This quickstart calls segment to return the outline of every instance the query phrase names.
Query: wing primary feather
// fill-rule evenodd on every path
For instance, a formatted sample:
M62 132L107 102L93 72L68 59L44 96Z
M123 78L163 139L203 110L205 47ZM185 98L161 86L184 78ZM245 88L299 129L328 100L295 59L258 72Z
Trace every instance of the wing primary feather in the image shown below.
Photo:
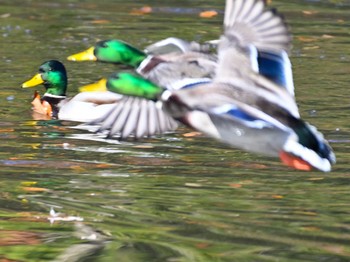
M291 37L287 26L283 18L276 11L268 9L264 9L265 6L263 1L251 0L227 0L224 20L225 32L226 37L232 36L231 38L236 40L241 47L249 45L254 45L260 50L284 50L288 52L291 44ZM268 39L270 34L280 34L280 37L272 39Z
M147 123L148 123L147 104L147 100L143 99L141 99L141 108L139 117L139 121L138 121L135 133L135 137L138 138L140 138L144 136L149 133L148 132L147 130L148 126Z
M131 105L129 113L126 121L125 124L122 129L121 134L121 138L124 139L131 135L133 132L134 134L139 120L140 111L139 99L136 100L135 99Z
M123 108L124 100L123 102L121 101L110 113L103 121L99 129L98 128L98 132L102 132L102 131L110 129L114 122L117 117L122 110Z
M130 103L127 103L129 100L124 103L123 108L121 111L118 115L111 127L110 131L107 137L110 138L114 135L120 132L123 128L126 122L131 109Z
M246 1L248 2L244 5L242 5L241 9L236 19L238 20L243 19L244 19L249 16L254 6L254 3L257 1Z
M153 135L157 132L158 128L157 122L157 114L155 104L153 101L148 101L147 105L148 107L148 120L149 118L148 125L148 136L152 136Z
M167 132L166 118L163 110L158 108L156 108L158 121L158 128L157 132L161 134L165 132L166 130Z

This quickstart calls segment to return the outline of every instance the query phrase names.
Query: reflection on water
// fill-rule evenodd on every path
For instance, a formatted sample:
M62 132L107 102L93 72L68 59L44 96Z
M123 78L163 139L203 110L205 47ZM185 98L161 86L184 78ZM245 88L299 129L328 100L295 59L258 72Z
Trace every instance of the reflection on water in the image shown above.
M3 50L0 59L1 88L0 93L0 140L2 144L0 154L0 261L78 261L116 261L182 261L348 261L350 256L349 211L349 132L348 117L349 50L349 0L294 1L272 1L285 15L291 25L294 36L292 59L295 74L296 94L303 118L315 125L329 138L336 152L338 161L332 173L300 172L288 169L276 160L247 153L229 148L180 128L177 133L140 141L105 140L102 135L72 128L76 123L57 121L33 121L30 110L31 93L18 87L44 60L55 59L65 61L65 57L90 45L100 39L119 38L141 47L165 37L173 35L192 40L207 40L217 38L221 31L222 14L209 18L199 18L196 14L203 10L223 10L223 2L213 5L211 1L152 1L153 12L142 16L129 13L146 5L144 1L129 3L118 1L58 1L54 2L4 0L0 8L0 36ZM108 64L78 63L65 62L70 79L69 94L76 94L78 86L91 82L120 68Z

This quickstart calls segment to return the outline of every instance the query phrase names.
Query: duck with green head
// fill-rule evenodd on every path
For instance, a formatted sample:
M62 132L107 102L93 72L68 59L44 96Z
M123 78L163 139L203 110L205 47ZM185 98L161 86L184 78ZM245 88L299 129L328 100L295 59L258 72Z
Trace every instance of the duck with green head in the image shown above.
M180 53L158 56L149 55L145 52L140 50L121 40L112 39L98 42L95 46L91 47L85 51L69 56L67 60L74 61L96 61L126 65L134 68L143 76L160 85L165 86L173 82L181 79L185 77L197 78L214 76L216 65L216 56L198 52L190 52Z
M32 102L34 112L38 114L39 118L48 119L52 118L57 119L69 120L81 122L86 122L91 121L105 114L114 107L114 103L120 100L122 96L114 93L99 92L87 93L80 93L72 98L67 98L66 91L67 91L68 81L66 70L63 64L56 60L49 60L40 65L38 72L33 77L22 84L22 88L28 88L43 85L46 91L41 99L39 93L35 92L33 101ZM87 114L87 109L91 113Z
M140 77L134 76L127 73L112 75L104 85L110 91L120 93L124 95L141 97L157 102L168 115L188 126L197 130L224 143L247 151L280 158L287 165L300 170L309 170L316 169L329 172L336 159L333 151L321 133L301 119L294 97L278 84L270 80L253 70L251 54L256 52L256 47L273 50L286 50L290 44L291 38L284 21L275 12L264 9L261 1L252 0L240 1L227 0L225 18L225 34L221 37L218 49L218 66L216 74L212 81L203 83L194 79L189 80L192 88L183 88L176 90L169 90ZM252 34L246 34L248 26L254 26L251 30ZM238 15L231 10L246 10Z
M251 152L274 157L278 157L288 166L301 170L308 170L316 169L327 172L331 170L331 165L335 163L335 157L331 148L320 132L300 118L293 100L277 91L280 87L267 82L258 75L249 77L249 82L253 80L254 85L269 89L269 93L262 97L256 94L255 91L246 93L245 88L249 88L252 83L241 83L243 86L237 86L233 83L214 81L210 83L196 85L192 88L170 91L155 84L141 77L126 73L112 74L108 79L105 86L110 91L129 96L145 98L158 103L166 114L178 121L226 144ZM90 91L88 86L81 88L85 91ZM141 114L133 117L137 119L142 118ZM150 120L146 125L153 125ZM124 120L124 126L129 120Z

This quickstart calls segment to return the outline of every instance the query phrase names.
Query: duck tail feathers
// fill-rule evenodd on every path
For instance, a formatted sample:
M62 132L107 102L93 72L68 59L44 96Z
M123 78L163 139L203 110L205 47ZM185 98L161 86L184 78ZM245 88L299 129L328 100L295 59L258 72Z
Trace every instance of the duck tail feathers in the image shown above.
M322 133L318 131L316 127L308 123L305 123L309 128L311 131L315 136L318 142L318 148L317 153L322 157L328 159L331 164L335 164L336 162L336 158L332 148L331 147L328 142L324 137Z
M235 38L239 41L241 46L254 45L259 50L276 51L284 50L288 52L290 48L291 38L288 27L281 15L278 14L275 9L266 9L263 0L226 0L226 4L224 20L225 34L226 36L230 36Z
M325 140L322 134L313 126L305 123L308 128L316 140L316 144L312 148L308 146L304 145L298 141L292 138L288 139L283 148L283 152L294 156L299 159L300 159L309 165L316 169L326 172L330 171L332 164L335 164L336 160L335 154L334 154L333 150L329 144L327 140Z

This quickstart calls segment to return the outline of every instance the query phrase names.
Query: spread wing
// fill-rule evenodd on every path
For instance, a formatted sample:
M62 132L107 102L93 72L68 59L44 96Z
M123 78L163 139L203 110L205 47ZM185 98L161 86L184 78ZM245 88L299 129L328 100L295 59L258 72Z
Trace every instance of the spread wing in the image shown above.
M90 124L101 124L99 131L109 130L108 136L110 137L118 134L122 139L132 135L137 138L155 135L155 134L169 132L174 130L178 127L178 123L159 108L157 107L155 102L140 98L132 97L125 97L115 104L114 108L104 116Z
M259 52L271 53L280 55L289 51L291 43L291 36L283 18L271 10L265 9L262 1L256 0L227 0L224 21L224 34L221 36L218 49L218 65L216 73L216 78L228 78L234 75L239 76L247 70L251 70L259 72L258 57Z

